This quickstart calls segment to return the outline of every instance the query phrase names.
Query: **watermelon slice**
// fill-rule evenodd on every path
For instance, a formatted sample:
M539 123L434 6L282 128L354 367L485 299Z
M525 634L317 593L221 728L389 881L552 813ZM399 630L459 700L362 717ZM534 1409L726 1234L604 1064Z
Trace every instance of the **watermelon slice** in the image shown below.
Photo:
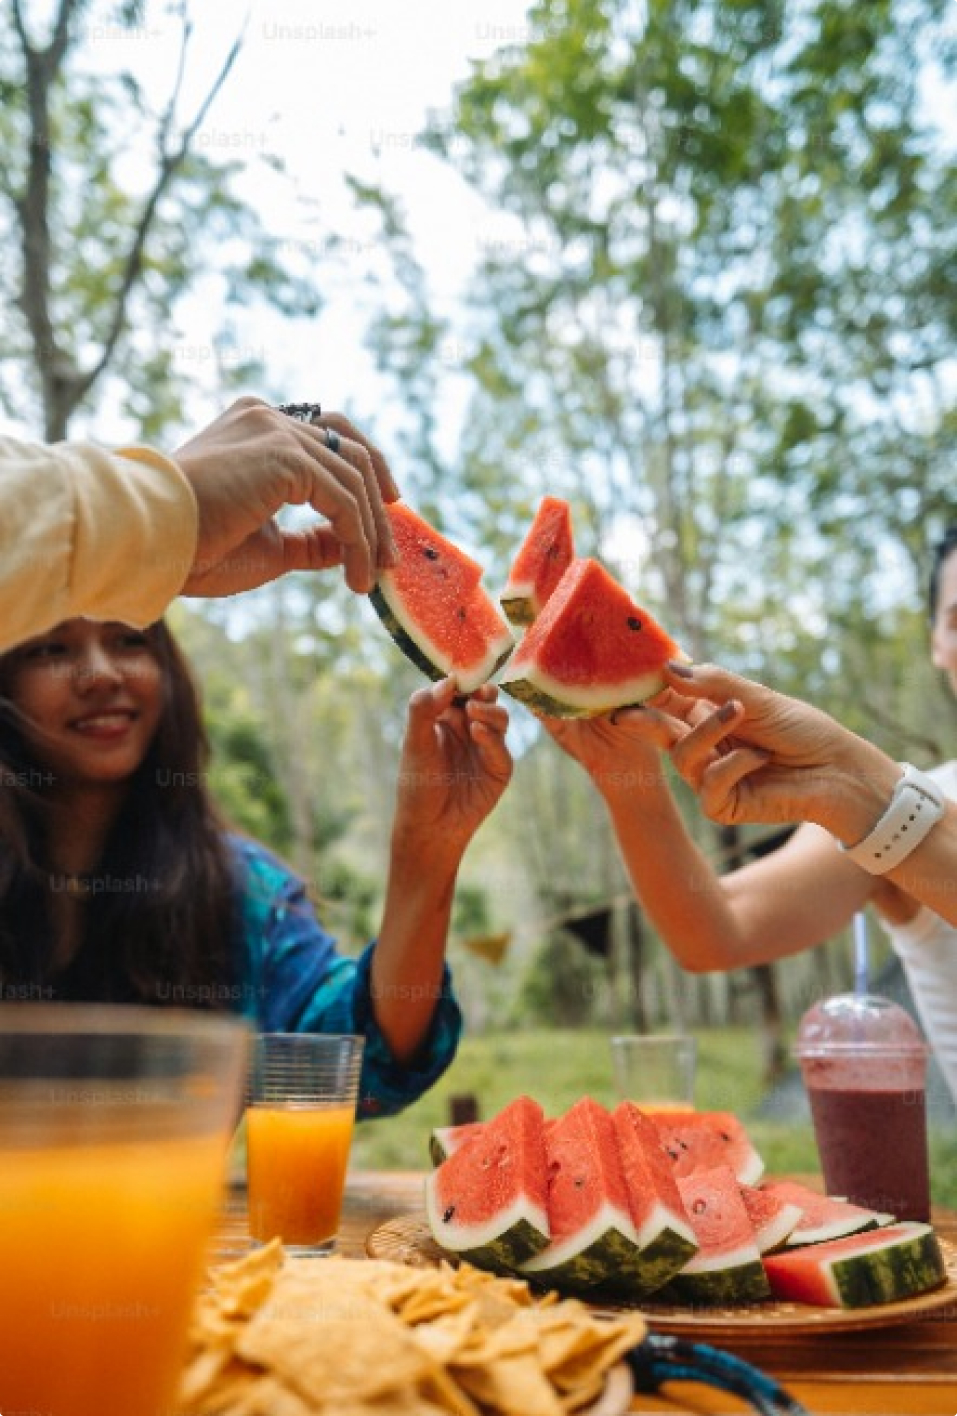
M764 1263L774 1297L816 1305L855 1308L908 1299L938 1287L948 1278L940 1245L930 1225L916 1222L905 1222L805 1248L766 1256Z
M572 562L498 680L502 688L540 714L556 717L591 717L646 700L666 686L662 670L667 660L686 658L679 647L596 561L582 557Z
M635 1104L626 1101L619 1104L612 1116L613 1124L639 1247L635 1263L627 1271L629 1296L639 1296L653 1292L681 1270L698 1248L695 1234L688 1221L670 1162L663 1149L655 1126Z
M457 1253L478 1267L496 1270L515 1267L548 1245L551 1232L546 1207L548 1184L543 1113L540 1106L528 1097L519 1097L466 1141L426 1179L426 1209L432 1235L444 1249Z
M499 599L509 621L517 627L527 626L535 620L574 558L574 547L570 509L567 501L547 495L540 504L528 533L511 567L506 585Z
M479 1132L486 1123L479 1121L454 1126L440 1127L432 1129L429 1142L430 1157L434 1166L438 1166L459 1148L468 1139Z
M895 1216L857 1206L842 1199L824 1196L796 1182L783 1180L765 1183L761 1188L763 1193L780 1200L799 1205L803 1211L801 1220L792 1230L787 1241L788 1248L815 1244L884 1226L893 1222Z
M574 1291L612 1282L618 1283L639 1271L641 1247L631 1215L631 1209L611 1116L595 1101L587 1097L580 1100L549 1128L545 1137L548 1160L548 1217L551 1230L551 1244L521 1266L521 1273L531 1281Z
M739 1185L740 1193L753 1228L759 1251L764 1254L781 1247L804 1217L804 1211L799 1204L776 1197L766 1190L746 1185Z
M770 1289L752 1226L733 1171L726 1164L707 1170L702 1169L677 1179L679 1191L698 1244L698 1251L667 1286L667 1294L683 1301L711 1304L755 1301L768 1297Z
M755 1185L764 1173L764 1161L753 1145L742 1122L733 1113L718 1111L704 1111L696 1112L675 1110L650 1113L659 1132L662 1142L674 1165L676 1176L682 1177L701 1169L708 1169L721 1165L729 1165L741 1184Z
M371 602L398 646L420 669L435 681L451 674L462 694L473 692L505 662L514 647L514 637L495 602L481 585L482 568L402 502L385 507L398 550L398 564L382 573L370 594Z

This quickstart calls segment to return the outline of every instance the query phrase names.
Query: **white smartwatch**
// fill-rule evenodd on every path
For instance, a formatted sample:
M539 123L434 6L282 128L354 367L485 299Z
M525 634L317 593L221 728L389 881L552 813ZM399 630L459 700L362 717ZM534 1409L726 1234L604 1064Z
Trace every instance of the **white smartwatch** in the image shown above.
M841 850L857 865L872 874L879 875L894 869L917 847L946 811L946 797L934 780L908 763L901 763L903 774L896 785L889 805L869 834L854 846L840 846Z

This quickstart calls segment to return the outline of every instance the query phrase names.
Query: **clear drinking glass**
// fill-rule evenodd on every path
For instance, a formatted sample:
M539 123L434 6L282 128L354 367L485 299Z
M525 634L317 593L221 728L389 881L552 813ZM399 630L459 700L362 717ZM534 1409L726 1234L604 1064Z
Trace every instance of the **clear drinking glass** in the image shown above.
M659 1034L655 1035L622 1035L611 1038L612 1067L617 1093L620 1099L632 1101L645 1111L693 1110L696 1062L696 1039L686 1034Z
M152 1008L20 1003L0 1008L0 1411L73 1416L156 1416L171 1411L185 1353L188 1323L211 1235L220 1215L228 1141L242 1095L248 1030L239 1019Z
M278 1236L289 1252L298 1256L322 1256L333 1251L339 1223L357 1102L364 1041L360 1035L262 1034L255 1040L246 1121L247 1175L250 1233L261 1244Z

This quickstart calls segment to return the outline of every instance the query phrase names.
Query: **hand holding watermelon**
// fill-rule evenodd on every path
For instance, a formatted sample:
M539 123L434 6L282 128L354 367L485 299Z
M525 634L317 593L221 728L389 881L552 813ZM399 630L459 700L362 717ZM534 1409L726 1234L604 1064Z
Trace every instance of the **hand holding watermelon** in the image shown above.
M901 769L883 753L816 708L713 666L670 665L668 671L671 685L680 694L718 706L671 748L672 759L681 775L698 794L706 815L726 824L814 821L851 843L865 836L888 803Z
M667 688L641 706L623 709L597 717L584 719L562 719L540 716L541 725L561 748L584 767L605 798L667 789L659 758L660 751L670 751L697 723L710 717L715 705L691 700Z
M511 778L512 760L504 739L509 717L497 700L497 691L491 684L480 687L465 701L458 699L455 681L449 677L431 687L418 690L410 699L407 731L399 771L394 836L403 848L414 848L433 862L437 856L459 859L475 832L496 805Z

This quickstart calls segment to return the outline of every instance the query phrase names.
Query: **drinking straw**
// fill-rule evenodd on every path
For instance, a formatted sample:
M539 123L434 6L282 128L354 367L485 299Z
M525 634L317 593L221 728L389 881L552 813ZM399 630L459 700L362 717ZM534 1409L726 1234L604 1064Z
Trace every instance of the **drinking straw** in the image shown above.
M866 914L861 911L854 914L853 921L854 945L854 990L856 994L863 995L867 993L868 983L868 930Z

